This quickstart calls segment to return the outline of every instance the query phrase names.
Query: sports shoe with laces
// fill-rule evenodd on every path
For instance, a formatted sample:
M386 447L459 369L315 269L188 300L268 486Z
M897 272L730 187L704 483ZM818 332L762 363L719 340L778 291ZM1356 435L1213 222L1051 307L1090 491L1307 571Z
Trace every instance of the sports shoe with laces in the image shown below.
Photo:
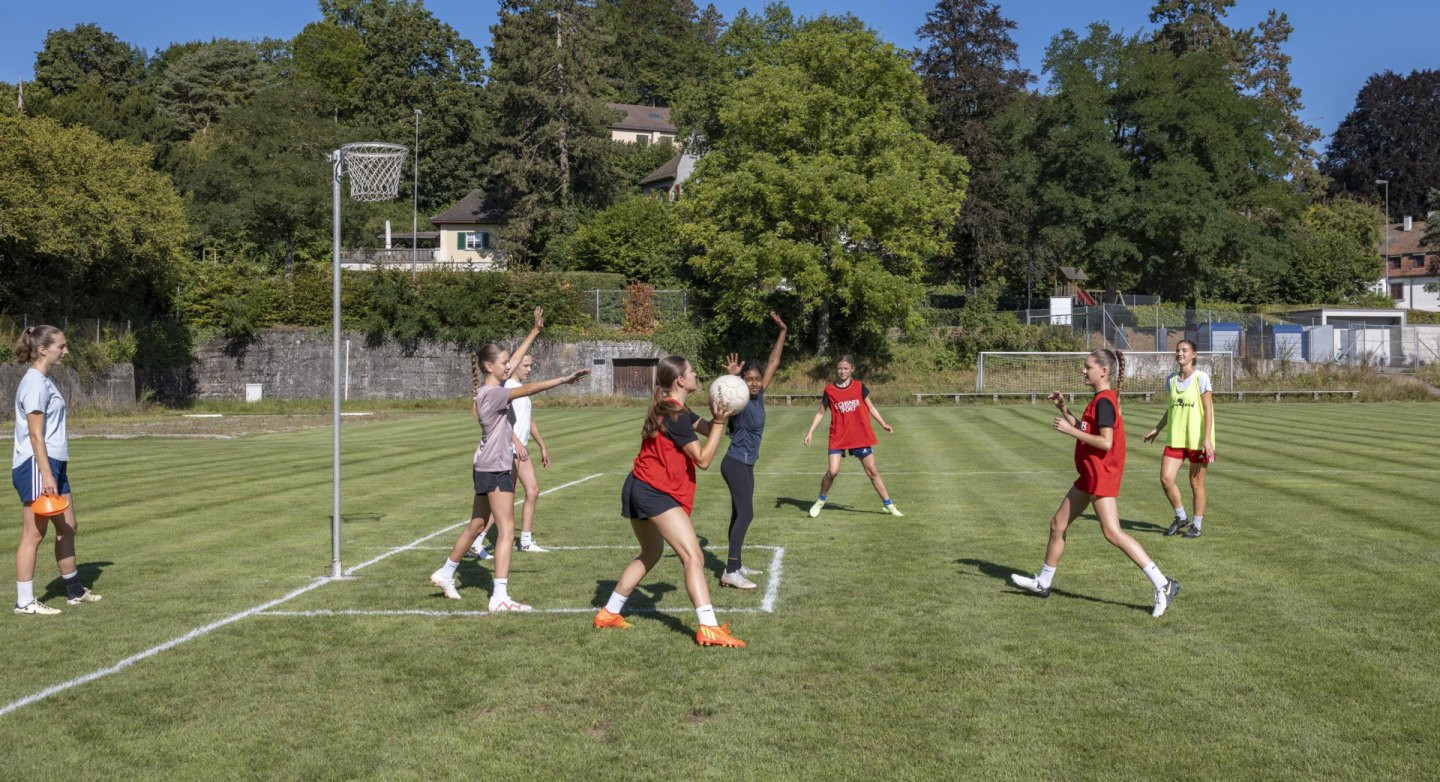
M1041 587L1037 577L1029 577L1018 574L1011 574L1010 579L1013 584L1042 598L1048 598L1051 592L1051 587Z
M1155 589L1154 608L1152 612L1152 616L1157 618L1163 615L1180 590L1180 582L1168 578L1165 585L1162 589Z
M619 614L610 612L606 608L601 607L592 620L595 628L609 628L628 629L632 626Z
M746 642L732 636L729 631L729 623L724 625L714 626L701 625L697 631L695 638L697 644L704 646L718 646L736 648L743 648L747 646Z
M533 542L527 545L517 544L517 550L528 553L549 553L549 550Z
M498 600L492 598L489 604L489 611L493 613L514 612L531 612L533 607L507 598Z
M81 595L67 598L68 605L79 605L83 603L92 603L102 601L102 596L92 592L89 588L85 588Z
M430 577L430 582L441 590L445 598L455 600L463 599L457 588L453 576L446 576L443 569L434 572Z
M1177 534L1189 524L1188 518L1181 518L1177 516L1172 522L1172 524L1168 527L1164 533L1165 536L1173 536Z
M763 575L765 571L751 568L742 565L738 570L740 574L747 577L752 576Z
M882 512L898 517L904 517L904 514L892 503L888 505L882 505Z
M481 561L487 560L492 558L491 553L482 545L473 545L468 552L469 555Z
M1202 536L1202 527L1192 525L1183 535L1184 538L1197 538Z
M817 517L827 502L824 500L817 500L809 509L808 513L811 518Z
M41 603L37 600L33 600L24 607L17 606L13 609L16 614L43 615L57 615L63 612L58 609L52 608Z
M722 587L729 587L744 590L754 590L758 586L739 572L732 572L726 571L720 577L719 582Z

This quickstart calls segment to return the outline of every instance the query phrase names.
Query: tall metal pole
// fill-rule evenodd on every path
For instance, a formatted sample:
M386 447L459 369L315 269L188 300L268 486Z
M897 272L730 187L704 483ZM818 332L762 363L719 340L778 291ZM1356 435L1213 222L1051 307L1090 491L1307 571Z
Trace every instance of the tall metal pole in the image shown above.
M418 164L419 144L418 127L422 111L416 107L414 114L415 144L413 175L412 198L412 280L416 279L418 254Z
M1389 256L1390 246L1390 219L1388 201L1388 180L1378 178L1375 182L1384 186L1385 196L1385 244L1382 255L1384 274L1384 295L1394 300L1390 290L1389 277L1390 260Z
M341 388L340 384L341 368L340 340L341 328L340 307L341 295L341 261L340 257L341 225L341 209L340 205L343 150L335 150L331 156L333 169L332 182L333 255L332 278L332 329L333 333L332 354L332 493L332 578L342 578L340 543L341 505L340 482L341 434L340 423Z

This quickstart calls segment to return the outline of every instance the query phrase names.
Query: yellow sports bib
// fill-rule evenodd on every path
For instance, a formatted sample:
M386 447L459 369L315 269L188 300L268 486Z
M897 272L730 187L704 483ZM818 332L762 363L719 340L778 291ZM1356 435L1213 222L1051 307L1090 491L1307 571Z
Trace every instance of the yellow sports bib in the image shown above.
M1192 374L1187 387L1181 391L1179 374L1175 373L1169 378L1168 389L1168 447L1192 450L1202 450L1204 441L1204 413L1200 384L1196 375Z

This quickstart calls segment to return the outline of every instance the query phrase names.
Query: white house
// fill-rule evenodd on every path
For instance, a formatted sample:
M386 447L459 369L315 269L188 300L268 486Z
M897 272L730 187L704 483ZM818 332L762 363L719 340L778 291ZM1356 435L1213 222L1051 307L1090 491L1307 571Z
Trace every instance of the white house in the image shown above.
M1388 294L1398 308L1431 311L1440 311L1440 248L1423 247L1421 241L1426 231L1426 223L1406 216L1402 221L1389 226L1381 241L1389 243L1382 254L1385 258L1385 276L1375 287L1380 291Z
M685 153L675 155L664 164L640 180L639 185L644 193L664 193L668 199L673 201L679 198L683 184L692 174L698 156Z
M436 263L484 269L496 268L500 260L496 249L498 232L505 219L504 211L486 200L479 189L472 191L454 205L429 219L439 230L438 246L434 258Z
M632 104L605 103L607 108L621 113L621 118L609 125L612 140L643 144L674 144L677 129L670 119L670 109L665 107L656 107Z

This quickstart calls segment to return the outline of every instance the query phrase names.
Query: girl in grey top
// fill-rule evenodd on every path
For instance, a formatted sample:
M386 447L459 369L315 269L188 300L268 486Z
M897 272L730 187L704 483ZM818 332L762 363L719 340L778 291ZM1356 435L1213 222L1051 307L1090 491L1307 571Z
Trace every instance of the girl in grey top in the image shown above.
M446 563L431 575L431 581L449 599L461 599L455 583L455 573L463 556L483 531L493 514L498 531L495 555L494 589L488 606L491 612L532 610L530 606L512 600L508 593L508 574L514 535L513 433L507 416L510 400L535 394L563 384L573 383L590 372L584 368L568 375L510 389L503 386L512 363L522 360L543 328L543 310L537 306L534 313L534 327L513 355L499 343L486 343L472 358L472 382L476 391L471 407L482 428L482 438L473 459L475 494L470 522L459 536Z
M731 353L727 358L727 367L730 373L740 375L750 389L750 401L741 412L729 420L730 445L721 465L721 473L730 491L732 507L728 538L729 543L726 569L720 579L720 586L751 590L758 586L746 577L762 573L742 566L741 552L748 529L753 519L754 465L757 460L765 423L764 395L778 368L787 334L786 323L772 310L768 315L780 329L763 371L757 362L748 362L742 367L737 354Z

